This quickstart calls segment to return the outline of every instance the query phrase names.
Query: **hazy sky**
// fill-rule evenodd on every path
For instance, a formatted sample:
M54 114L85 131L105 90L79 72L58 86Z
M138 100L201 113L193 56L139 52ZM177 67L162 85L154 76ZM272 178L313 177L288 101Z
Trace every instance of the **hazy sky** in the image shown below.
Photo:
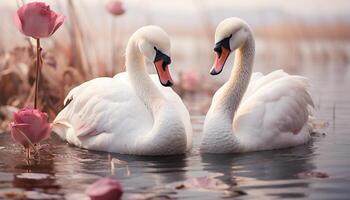
M192 11L195 4L192 2L198 1L205 2L204 4L211 9L222 8L236 8L234 9L243 8L247 9L252 8L269 8L273 7L275 8L282 9L289 12L302 14L305 15L318 13L322 13L326 15L331 14L349 13L350 9L350 0L175 0L124 0L125 3L133 5L138 4L142 5L147 4L154 9L160 9L164 11L169 11L174 10L184 12ZM85 3L83 4L101 4L101 2L106 2L109 0L77 0ZM14 6L16 6L16 2L21 0L0 0L0 4ZM65 2L65 0L42 0L45 2L49 2L51 3L57 1ZM26 0L27 3L34 0Z

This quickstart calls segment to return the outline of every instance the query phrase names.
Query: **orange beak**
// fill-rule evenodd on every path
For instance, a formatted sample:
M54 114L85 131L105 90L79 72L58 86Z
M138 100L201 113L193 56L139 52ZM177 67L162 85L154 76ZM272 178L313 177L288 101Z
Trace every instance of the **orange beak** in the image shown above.
M173 85L173 81L170 74L168 66L169 65L165 63L163 59L161 59L155 62L154 63L156 69L158 74L158 76L162 85L168 87Z
M221 51L220 52L216 52L216 56L214 65L211 70L210 73L212 75L216 75L218 74L222 71L228 57L231 51L228 49L224 47L221 47Z

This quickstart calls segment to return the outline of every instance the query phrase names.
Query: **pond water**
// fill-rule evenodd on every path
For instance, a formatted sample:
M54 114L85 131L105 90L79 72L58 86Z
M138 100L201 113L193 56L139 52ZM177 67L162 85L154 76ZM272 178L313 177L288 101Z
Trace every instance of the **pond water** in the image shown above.
M43 152L43 157L37 166L27 167L19 145L12 143L9 134L5 133L0 134L0 199L5 199L17 195L24 195L20 199L86 199L83 192L87 186L101 177L111 176L121 181L125 191L123 199L218 199L222 198L253 199L259 198L270 199L294 198L305 199L349 199L350 195L350 92L350 68L346 66L323 66L313 65L298 69L298 74L309 77L313 86L312 91L316 106L316 117L328 122L329 126L313 137L313 141L306 145L282 150L226 155L201 155L198 149L206 106L199 104L210 97L196 96L187 99L186 103L190 109L195 136L195 142L193 150L186 155L158 157L138 157L89 151L70 146L54 137L49 141L47 149L52 155ZM197 177L211 177L217 181L218 186L207 190L191 189L179 187L182 182ZM261 69L257 68L255 70L271 71L274 69Z

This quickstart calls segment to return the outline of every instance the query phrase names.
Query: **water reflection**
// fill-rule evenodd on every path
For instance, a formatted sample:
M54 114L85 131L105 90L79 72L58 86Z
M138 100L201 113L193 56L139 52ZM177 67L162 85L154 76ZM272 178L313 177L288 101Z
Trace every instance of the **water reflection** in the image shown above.
M313 163L314 155L315 157L313 143L292 148L275 151L271 151L237 154L225 155L203 154L201 156L201 161L203 162L204 170L217 174L222 174L218 178L228 185L235 186L232 189L237 192L237 188L239 192L249 193L245 189L253 190L258 189L276 190L278 188L303 188L305 189L309 187L309 183L305 181L289 182L286 180L293 180L298 179L298 175L302 173L314 170L316 168ZM267 194L273 196L278 196L282 198L290 198L303 197L305 196L304 191L300 192L295 191L292 193L288 191L279 191L278 194ZM279 181L275 184L272 182L266 185L266 181ZM246 181L249 181L248 187L244 187ZM281 182L278 180L284 180Z
M312 160L314 156L314 149L312 144L311 144L275 151L269 151L238 154L224 155L202 154L201 159L204 164L204 169L214 173L218 173L223 174L224 177L232 177L236 176L249 177L257 179L266 180L295 179L299 173L313 170L315 167Z
M48 174L38 173L21 173L23 174L18 174L14 175L13 184L14 187L19 188L27 189L28 190L36 188L49 189L50 189L51 192L55 191L57 192L60 188L61 187L57 184L54 176Z
M198 145L204 118L207 107L201 111L203 107L200 103L209 101L208 97L195 97L190 103L192 122L195 131L194 148L189 155L158 157L143 157L104 153L85 150L69 146L54 136L49 142L49 152L54 156L43 159L34 166L28 167L25 162L21 146L13 144L9 134L0 134L0 178L0 200L2 190L13 189L26 192L40 191L38 193L25 193L30 197L35 197L52 194L59 195L62 199L65 194L82 194L87 186L100 177L111 176L119 180L123 184L128 200L128 195L136 193L151 193L159 196L166 195L174 198L185 199L217 199L221 197L229 197L246 194L243 198L249 198L254 199L263 197L267 199L276 198L309 198L318 199L327 195L328 199L348 198L349 171L348 146L350 142L348 135L349 126L348 125L349 107L347 102L350 70L345 66L319 66L313 65L309 67L302 67L299 72L311 79L317 110L318 118L330 120L333 130L326 130L327 136L314 139L313 143L293 148L281 150L227 155L201 155L198 151ZM225 194L218 194L179 190L168 186L188 179L213 175L220 175L216 178L229 186ZM320 171L329 174L329 178L320 180L298 175L309 171ZM41 180L24 178L29 175L25 173L42 173L48 176ZM127 165L117 166L112 170L110 162L112 158L127 162Z

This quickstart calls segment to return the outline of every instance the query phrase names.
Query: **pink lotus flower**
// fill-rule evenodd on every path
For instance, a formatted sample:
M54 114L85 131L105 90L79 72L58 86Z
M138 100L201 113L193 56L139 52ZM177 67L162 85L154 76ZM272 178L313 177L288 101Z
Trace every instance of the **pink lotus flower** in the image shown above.
M106 6L107 11L111 13L111 14L116 16L121 15L125 13L125 10L124 10L122 2L118 0L114 0L114 1L109 2Z
M87 188L85 192L91 199L92 200L119 200L122 195L123 191L122 187L119 182L111 178L102 178L91 185Z
M55 11L50 10L50 6L45 3L41 2L35 2L29 3L24 5L18 9L14 17L16 27L21 31L24 35L32 37L36 39L50 37L63 23L65 18L63 15L53 12Z
M41 112L36 109L26 108L14 113L14 121L10 123L11 134L13 139L24 146L26 149L30 147L31 143L34 144L38 143L46 139L50 136L52 129L52 124L48 123L48 117L46 113Z

